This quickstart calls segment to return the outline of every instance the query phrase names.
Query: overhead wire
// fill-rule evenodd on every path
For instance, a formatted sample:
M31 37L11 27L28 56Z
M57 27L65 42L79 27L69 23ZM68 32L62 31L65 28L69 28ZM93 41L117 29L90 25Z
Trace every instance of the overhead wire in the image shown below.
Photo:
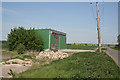
M104 29L105 31L104 23L104 1L102 2L103 4L101 5L101 9L100 20L100 24L101 30L100 28L101 33L101 37L102 41L101 39L103 45L104 43Z
M96 26L97 24L97 14L96 16L97 12L96 9L94 8L97 8L93 6L96 6L95 2L93 2L89 0L90 2L91 11L92 15L91 14L93 21L93 26ZM97 35L96 38L97 40ZM96 32L97 34L97 31Z
M91 9L92 13L93 19L96 24L96 15L94 14L95 12L94 13L94 8L91 4L91 7L92 11ZM89 3L92 4L92 2Z

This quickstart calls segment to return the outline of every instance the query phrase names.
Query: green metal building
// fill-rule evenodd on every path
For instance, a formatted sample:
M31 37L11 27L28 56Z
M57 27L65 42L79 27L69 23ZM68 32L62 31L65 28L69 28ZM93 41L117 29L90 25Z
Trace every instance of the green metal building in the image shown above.
M51 29L35 29L35 30L39 37L40 36L41 36L44 42L44 49L51 49L49 50L54 49L66 49L66 33L65 33Z

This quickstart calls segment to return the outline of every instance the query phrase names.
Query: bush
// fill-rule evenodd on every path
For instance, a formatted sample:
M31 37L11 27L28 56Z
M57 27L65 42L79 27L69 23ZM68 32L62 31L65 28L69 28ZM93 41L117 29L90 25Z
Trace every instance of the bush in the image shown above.
M29 55L24 55L23 58L31 59L33 58Z
M102 48L102 50L107 50L107 48Z
M8 43L8 46L10 51L17 49L15 48L19 46L17 45L20 44L20 43L25 46L26 51L27 50L31 50L42 51L43 49L43 41L41 37L39 35L39 38L35 31L36 30L32 29L27 30L22 27L17 28L19 29L16 28L12 29L11 30L10 34L8 34L8 41L7 39Z
M12 71L12 68L11 70L10 68L8 73L11 77L12 75L12 78L15 78L16 73Z
M17 47L17 53L19 54L23 54L25 50L25 46L24 45L20 43Z
M12 64L19 64L16 62L12 62Z

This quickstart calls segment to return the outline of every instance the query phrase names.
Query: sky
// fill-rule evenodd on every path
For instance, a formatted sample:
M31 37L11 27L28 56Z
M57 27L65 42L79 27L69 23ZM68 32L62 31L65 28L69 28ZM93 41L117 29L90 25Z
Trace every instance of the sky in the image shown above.
M67 43L91 43L96 44L98 40L97 33L96 9L96 5L91 6L90 3L91 2L2 2L2 39L0 40L7 40L7 34L15 27L21 26L25 28L26 29L30 29L30 27L38 29L39 28L49 28L64 32L67 34ZM99 5L100 13L100 21L101 39L101 43L108 44L113 44L117 43L118 29L118 3L116 2L104 2L104 4ZM95 2L92 3L95 4Z

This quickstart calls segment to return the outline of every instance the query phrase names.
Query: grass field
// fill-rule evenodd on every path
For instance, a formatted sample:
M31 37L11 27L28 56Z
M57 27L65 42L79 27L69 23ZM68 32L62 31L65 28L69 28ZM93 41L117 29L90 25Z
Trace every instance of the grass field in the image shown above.
M88 50L92 50L97 48L97 46L87 46L75 45L66 45L66 48L69 49L79 49Z
M18 55L16 51L11 51L6 50L2 51L2 57L12 57L16 55Z
M15 51L4 50L3 52L2 50L2 54L7 55L12 55L10 56L15 55L18 53Z
M116 50L120 51L120 48L110 47L111 48L115 50Z
M115 45L111 45L107 46L115 50L119 50L120 52L120 48L115 48Z
M106 54L106 53L90 52L81 52L83 53L78 53L74 54L71 56L67 58L62 60L58 60L54 61L49 64L41 66L37 65L39 66L34 66L29 69L26 71L18 75L17 76L17 77L22 78L114 78L118 77L118 72L120 72L118 67L112 59L107 55Z
M6 41L0 41L0 48L4 49L8 49L8 46Z

